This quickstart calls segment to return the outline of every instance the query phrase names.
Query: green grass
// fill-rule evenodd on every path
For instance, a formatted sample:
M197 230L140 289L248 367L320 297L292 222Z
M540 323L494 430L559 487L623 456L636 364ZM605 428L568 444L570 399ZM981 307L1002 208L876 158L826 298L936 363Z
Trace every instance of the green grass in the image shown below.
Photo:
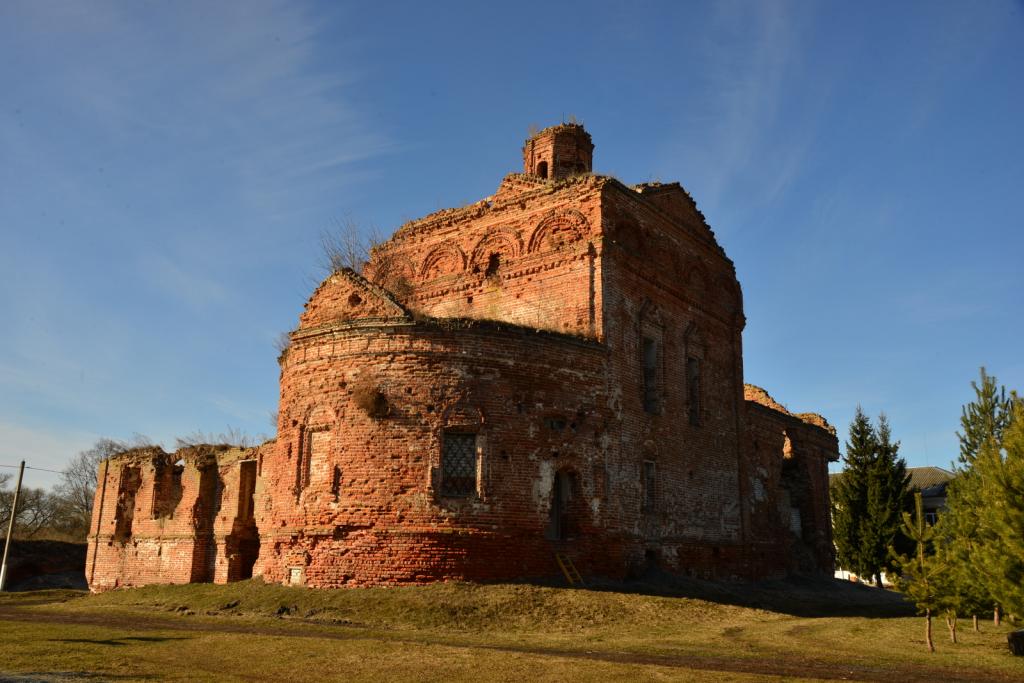
M1024 680L1024 661L1009 656L1005 640L1007 627L996 629L988 622L975 634L962 621L960 645L948 644L944 623L935 622L936 654L924 651L922 618L895 616L892 597L872 591L851 592L838 585L756 587L712 586L702 592L716 599L606 590L575 590L528 585L436 584L422 587L323 591L247 582L226 585L156 586L91 595L62 591L0 595L0 673L94 672L105 678L137 680L558 680L816 680L842 678L885 681Z

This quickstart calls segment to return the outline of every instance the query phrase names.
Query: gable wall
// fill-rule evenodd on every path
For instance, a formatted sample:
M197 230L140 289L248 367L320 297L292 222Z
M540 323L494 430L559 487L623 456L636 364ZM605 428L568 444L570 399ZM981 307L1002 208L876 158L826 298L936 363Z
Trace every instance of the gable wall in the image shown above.
M508 185L491 200L411 224L375 250L366 275L396 294L411 309L429 316L499 320L535 328L600 338L600 237L599 181L588 176L539 187L534 182L524 181L521 186ZM494 254L499 258L497 272L487 274Z

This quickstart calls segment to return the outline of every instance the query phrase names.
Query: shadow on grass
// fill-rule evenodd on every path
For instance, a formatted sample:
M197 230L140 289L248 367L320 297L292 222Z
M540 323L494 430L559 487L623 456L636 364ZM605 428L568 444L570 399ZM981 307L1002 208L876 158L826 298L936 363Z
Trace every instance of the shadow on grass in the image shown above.
M119 638L101 639L77 638L48 639L48 642L73 643L114 646L123 646L128 645L134 642L153 643L157 643L170 641L189 640L192 637L184 636L179 637L169 636L128 636Z
M4 673L2 680L6 683L52 683L59 681L96 680L100 681L123 680L137 681L144 680L160 680L162 677L149 675L103 673L80 671L48 671L44 672L28 672L17 674Z
M592 579L585 588L589 590L614 592L665 597L679 597L703 600L714 603L750 608L808 618L841 617L898 618L916 615L914 606L906 601L901 594L893 591L826 577L794 576L776 580L753 582L731 581L710 581L687 578L658 570L648 570L642 577L624 581ZM565 587L565 583L552 580L531 582L538 585Z

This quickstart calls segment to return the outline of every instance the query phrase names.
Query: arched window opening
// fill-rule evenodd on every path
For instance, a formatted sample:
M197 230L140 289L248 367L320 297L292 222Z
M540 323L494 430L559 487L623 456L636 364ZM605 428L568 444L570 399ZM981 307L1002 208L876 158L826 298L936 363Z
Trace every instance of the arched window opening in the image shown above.
M546 161L540 161L537 166L537 175L544 179L548 179L548 165Z

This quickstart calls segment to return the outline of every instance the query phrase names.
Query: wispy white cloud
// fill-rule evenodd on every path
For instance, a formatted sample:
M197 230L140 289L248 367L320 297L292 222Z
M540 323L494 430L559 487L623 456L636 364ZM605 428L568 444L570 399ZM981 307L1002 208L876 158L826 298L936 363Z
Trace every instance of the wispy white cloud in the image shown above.
M55 104L77 120L111 156L135 156L131 161L147 168L136 191L153 192L155 180L173 197L185 186L202 188L210 180L223 191L232 193L236 212L259 215L310 199L310 188L328 183L339 189L366 173L356 165L393 148L369 115L353 104L349 93L362 76L359 69L334 60L327 68L321 54L324 27L343 10L315 10L303 3L258 0L242 3L179 3L167 6L102 3L94 5L28 3L20 6L20 19L37 37L23 49L41 64L51 64L41 88L60 95ZM21 130L20 135L39 135L41 131ZM33 147L45 153L50 145Z
M708 133L701 155L702 205L714 206L721 202L725 193L736 186L737 176L753 168L777 168L779 159L765 155L771 148L769 137L780 108L787 76L796 56L798 22L789 3L777 2L756 4L717 2L702 44L703 66L708 92L713 93L711 101L703 103ZM790 153L787 172L773 177L792 177L802 153ZM778 192L782 187L777 182L769 194Z

